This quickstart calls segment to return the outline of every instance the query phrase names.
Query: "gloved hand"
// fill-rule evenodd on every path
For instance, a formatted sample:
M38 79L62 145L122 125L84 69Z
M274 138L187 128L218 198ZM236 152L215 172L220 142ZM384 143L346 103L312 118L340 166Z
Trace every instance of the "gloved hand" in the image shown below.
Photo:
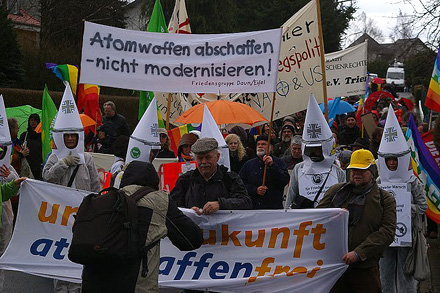
M71 166L75 166L79 163L80 159L78 156L73 156L70 151L69 154L64 158L62 160L66 165Z

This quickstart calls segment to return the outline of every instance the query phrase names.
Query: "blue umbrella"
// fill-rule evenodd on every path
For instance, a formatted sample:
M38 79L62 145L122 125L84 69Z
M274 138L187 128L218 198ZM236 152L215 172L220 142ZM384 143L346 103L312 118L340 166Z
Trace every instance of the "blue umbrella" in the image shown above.
M345 113L353 112L356 110L350 103L341 100L338 105L334 105L336 106L336 109L334 109L335 112L332 111L336 115L344 114ZM337 100L335 99L328 101L328 105L329 113L331 112L332 109L333 103ZM324 103L321 103L319 106L321 110L323 113L325 112Z

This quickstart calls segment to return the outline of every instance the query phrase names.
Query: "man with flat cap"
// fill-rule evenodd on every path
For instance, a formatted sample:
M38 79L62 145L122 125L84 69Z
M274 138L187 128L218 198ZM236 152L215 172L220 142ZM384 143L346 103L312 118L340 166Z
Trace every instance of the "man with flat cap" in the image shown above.
M201 138L193 144L191 150L194 154L197 165L197 169L188 172L180 176L177 181L175 186L171 192L171 197L178 206L193 209L199 214L211 214L220 209L228 210L247 209L252 209L252 202L240 177L235 172L228 172L227 168L218 164L220 154L217 141L213 138Z

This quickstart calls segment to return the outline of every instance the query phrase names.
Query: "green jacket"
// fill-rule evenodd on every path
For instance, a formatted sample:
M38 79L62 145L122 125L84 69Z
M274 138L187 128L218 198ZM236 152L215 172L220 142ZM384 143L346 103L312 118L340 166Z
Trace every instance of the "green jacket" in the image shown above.
M361 259L351 267L366 268L371 267L377 264L382 254L394 240L396 227L396 203L394 197L386 191L382 190L383 199L381 204L379 188L375 182L371 190L366 196L363 214L359 221L354 225L349 225L348 230L348 251L355 251ZM324 197L319 204L317 208L334 208L332 201L335 195L341 188L345 184L341 183L333 186L325 193ZM351 193L339 208L347 208L351 197Z
M18 191L18 187L15 184L13 179L13 181L0 185L0 193L2 201L3 202L9 200L12 196L16 195ZM1 222L2 206L0 203L0 224Z

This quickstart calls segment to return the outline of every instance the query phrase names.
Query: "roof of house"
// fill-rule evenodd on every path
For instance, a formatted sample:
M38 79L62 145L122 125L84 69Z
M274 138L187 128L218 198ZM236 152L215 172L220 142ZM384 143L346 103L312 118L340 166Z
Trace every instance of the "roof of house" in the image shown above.
M381 44L379 43L366 33L365 33L352 43L349 47L351 47L364 42L366 40L368 40L368 52L369 60L383 59L391 61L393 59L400 61L404 60L408 57L417 53L418 52L429 48L418 38L403 39L399 39L392 43L385 43Z
M40 27L41 24L40 21L39 21L24 10L22 9L20 9L20 13L18 14L9 14L7 17L14 23Z

